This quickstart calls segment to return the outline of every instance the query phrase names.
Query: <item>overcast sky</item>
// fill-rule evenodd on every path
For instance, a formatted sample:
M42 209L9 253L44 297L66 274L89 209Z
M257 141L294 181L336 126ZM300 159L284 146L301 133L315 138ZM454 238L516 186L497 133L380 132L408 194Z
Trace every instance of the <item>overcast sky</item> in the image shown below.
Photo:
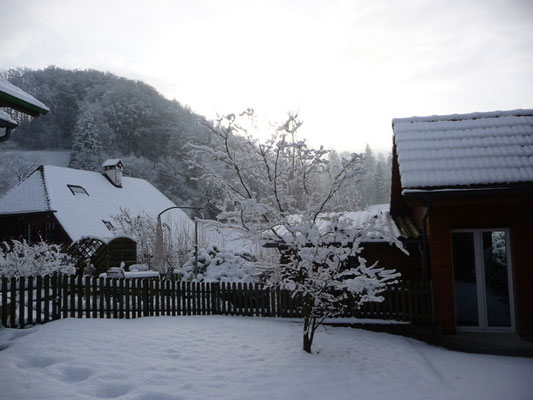
M65 68L98 69L147 82L169 98L174 98L211 119L218 113L235 112L250 106L266 119L281 120L288 111L297 111L304 122L301 134L313 143L343 150L362 150L366 143L379 150L389 150L392 142L391 118L396 117L485 111L533 107L533 0L394 1L363 0L283 1L157 1L64 1L59 0L33 1L18 0L2 3L2 23L0 27L0 69L19 67L42 68L51 65Z

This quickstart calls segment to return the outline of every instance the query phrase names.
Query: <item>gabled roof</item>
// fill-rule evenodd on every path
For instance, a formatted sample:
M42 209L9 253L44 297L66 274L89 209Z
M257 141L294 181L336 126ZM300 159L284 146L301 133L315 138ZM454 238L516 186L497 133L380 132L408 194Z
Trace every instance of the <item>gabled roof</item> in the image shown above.
M393 119L393 128L402 189L484 186L533 182L533 110L511 110L479 113Z
M13 214L30 213L51 211L49 200L44 183L43 168L41 167L36 170L27 178L23 181L18 183L0 198L0 214Z
M114 187L103 174L93 172L53 166L41 166L23 181L18 184L0 198L0 215L11 214L21 214L39 212L54 212L57 219L71 239L75 241L85 237L94 237L106 240L117 235L110 231L103 221L109 221L113 224L113 217L121 214L121 209L128 210L132 216L145 214L155 218L160 211L175 205L171 201L148 182L142 179L124 177L122 183L122 188ZM184 223L192 232L192 222L183 211L176 209L168 212L165 216L172 216L172 223ZM77 187L81 187L87 194L80 190L76 191Z
M4 79L0 77L0 106L6 106L31 115L36 116L40 114L46 114L49 112L49 108L44 104L31 95Z

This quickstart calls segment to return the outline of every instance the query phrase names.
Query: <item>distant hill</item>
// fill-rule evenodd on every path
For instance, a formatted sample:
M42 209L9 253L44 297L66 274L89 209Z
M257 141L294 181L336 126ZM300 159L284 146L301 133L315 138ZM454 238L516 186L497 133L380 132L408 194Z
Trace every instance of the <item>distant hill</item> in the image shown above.
M198 123L202 117L176 101L167 99L150 86L142 82L122 78L112 74L93 70L68 70L55 67L50 67L40 70L22 68L5 71L1 74L12 83L27 91L50 107L50 113L18 127L14 132L12 138L13 145L23 150L63 150L71 154L68 164L72 167L99 171L101 163L107 158L123 158L126 165L126 174L147 179L175 202L184 205L193 204L205 207L205 216L215 216L216 210L210 200L204 195L205 191L213 192L213 188L207 188L204 183L193 180L195 171L189 168L187 151L183 148L186 143L209 144L210 138L209 129Z

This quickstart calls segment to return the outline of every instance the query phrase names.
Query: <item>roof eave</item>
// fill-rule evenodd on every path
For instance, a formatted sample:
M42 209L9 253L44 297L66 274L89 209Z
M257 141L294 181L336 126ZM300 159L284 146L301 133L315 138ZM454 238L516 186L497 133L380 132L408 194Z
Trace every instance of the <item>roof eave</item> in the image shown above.
M50 109L46 108L39 107L14 96L8 94L4 92L0 92L0 105L10 107L16 110L21 112L26 113L34 117L42 114L43 115L48 113Z
M35 214L50 213L54 213L58 211L56 210L27 210L23 211L4 212L0 214L0 218L11 217L18 215L30 215Z
M527 184L489 187L461 187L439 188L434 189L426 188L404 188L401 195L407 198L439 197L478 197L490 195L496 195L533 194L533 183L525 183Z

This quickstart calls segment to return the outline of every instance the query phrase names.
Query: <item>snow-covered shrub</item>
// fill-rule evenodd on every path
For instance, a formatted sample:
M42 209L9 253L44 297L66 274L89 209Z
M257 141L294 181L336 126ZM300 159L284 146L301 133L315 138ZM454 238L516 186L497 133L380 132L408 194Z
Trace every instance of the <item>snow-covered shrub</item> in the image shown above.
M198 254L198 276L194 277L195 260L194 251L190 251L188 261L180 268L174 269L174 274L180 276L182 280L186 281L207 282L255 282L253 271L252 261L254 261L254 257L247 253L240 253L227 250L220 250L216 247L200 248Z
M28 243L25 241L12 240L14 241L0 243L0 276L7 277L14 277L42 275L52 274L56 272L71 274L75 274L75 269L69 256L62 252L60 245L50 244L43 241L36 243Z

